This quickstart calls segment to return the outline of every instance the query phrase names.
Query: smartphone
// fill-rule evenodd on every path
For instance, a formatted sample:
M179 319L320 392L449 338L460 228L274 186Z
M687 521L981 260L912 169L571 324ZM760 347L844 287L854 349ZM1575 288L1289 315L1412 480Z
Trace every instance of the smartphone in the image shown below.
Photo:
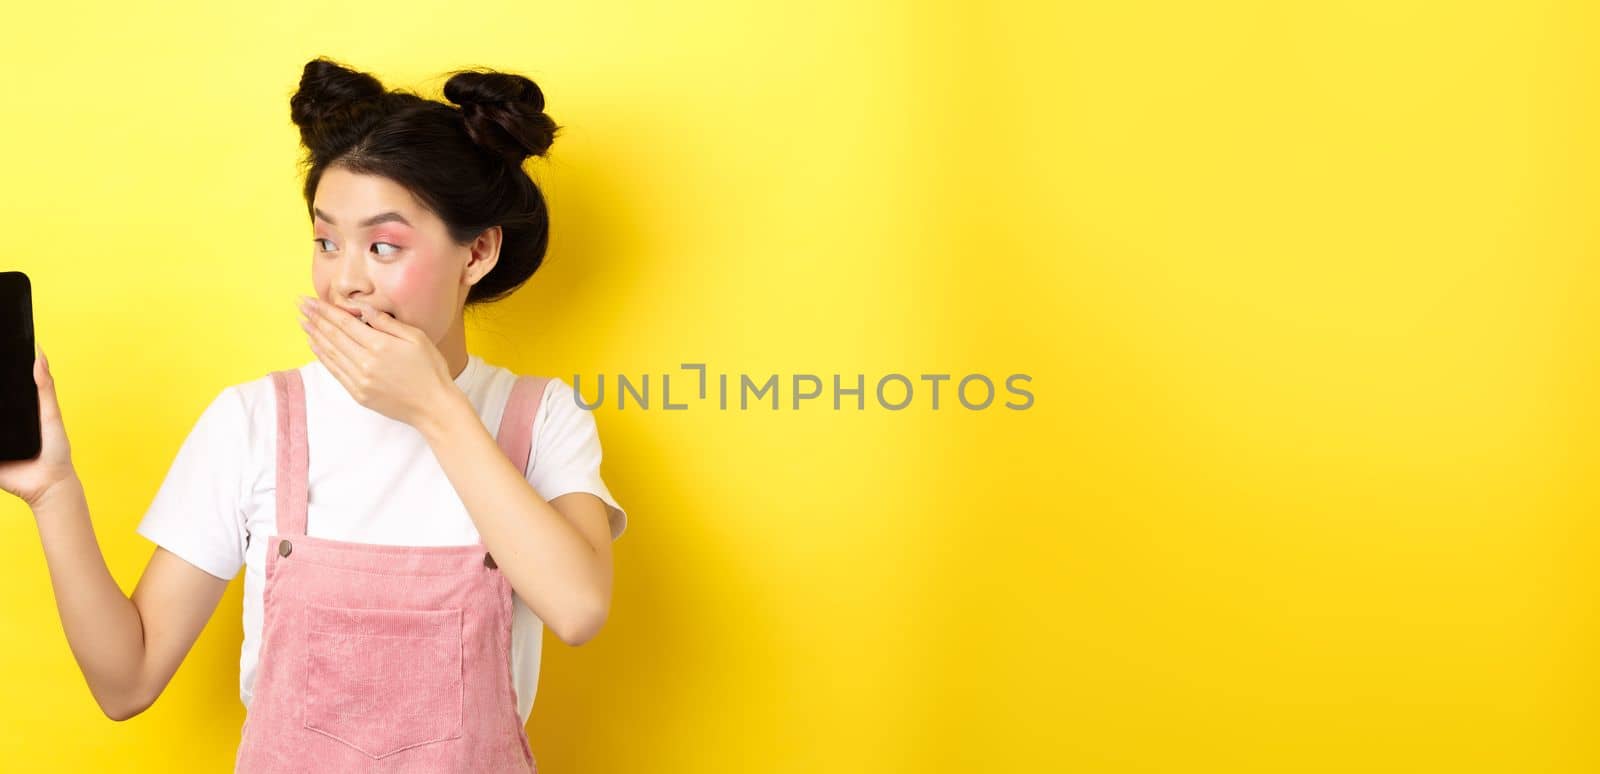
M36 358L30 282L26 274L19 271L0 272L0 460L23 460L37 458L42 447L38 390L33 373Z

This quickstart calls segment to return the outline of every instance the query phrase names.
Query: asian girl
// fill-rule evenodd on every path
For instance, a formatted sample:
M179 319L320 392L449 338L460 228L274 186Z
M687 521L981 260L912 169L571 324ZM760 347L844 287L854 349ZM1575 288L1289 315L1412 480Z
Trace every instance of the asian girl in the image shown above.
M537 84L519 74L457 70L443 87L448 104L385 88L373 77L321 57L307 64L289 107L304 144L314 297L297 299L312 362L223 389L199 417L137 531L158 544L131 597L121 592L98 549L44 352L35 359L44 443L37 459L0 464L0 487L24 500L35 514L64 631L93 697L110 719L137 716L160 696L242 566L246 573L240 688L247 712L235 764L240 772L374 771L529 772L538 769L523 729L533 700L543 627L573 646L593 638L609 616L613 543L627 518L599 475L600 448L593 418L560 379L515 374L466 351L464 309L505 297L528 280L544 259L549 229L544 198L521 164L549 148L556 132Z

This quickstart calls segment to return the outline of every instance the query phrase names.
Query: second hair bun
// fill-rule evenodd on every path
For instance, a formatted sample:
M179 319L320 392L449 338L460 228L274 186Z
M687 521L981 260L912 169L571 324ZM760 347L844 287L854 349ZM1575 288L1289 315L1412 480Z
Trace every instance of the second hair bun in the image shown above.
M534 81L518 74L480 70L455 71L444 85L443 96L460 107L468 132L478 144L515 165L531 155L543 156L551 145L559 127L544 111L544 95Z

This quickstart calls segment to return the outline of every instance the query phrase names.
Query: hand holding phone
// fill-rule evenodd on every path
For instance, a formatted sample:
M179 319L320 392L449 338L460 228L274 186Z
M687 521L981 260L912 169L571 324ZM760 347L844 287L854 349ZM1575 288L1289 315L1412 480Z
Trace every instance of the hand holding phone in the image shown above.
M27 276L20 271L0 272L0 339L0 488L21 498L32 507L51 486L75 476L68 442L47 360L34 338L30 285Z

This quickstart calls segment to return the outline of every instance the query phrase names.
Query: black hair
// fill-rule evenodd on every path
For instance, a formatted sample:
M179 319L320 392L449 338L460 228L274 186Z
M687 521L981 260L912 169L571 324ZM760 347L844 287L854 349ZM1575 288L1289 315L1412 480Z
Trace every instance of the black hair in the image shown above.
M310 217L317 185L324 171L334 165L352 172L383 176L401 185L444 222L452 240L464 246L490 227L502 226L502 240L496 265L469 290L466 305L492 302L510 294L528 280L542 263L548 245L549 221L544 195L521 165L529 155L544 156L560 127L544 112L544 95L535 82L521 75L478 68L452 71L442 90L450 105L403 89L387 90L375 76L351 69L323 56L305 64L297 92L290 99L291 119L299 128L305 152L305 201Z

